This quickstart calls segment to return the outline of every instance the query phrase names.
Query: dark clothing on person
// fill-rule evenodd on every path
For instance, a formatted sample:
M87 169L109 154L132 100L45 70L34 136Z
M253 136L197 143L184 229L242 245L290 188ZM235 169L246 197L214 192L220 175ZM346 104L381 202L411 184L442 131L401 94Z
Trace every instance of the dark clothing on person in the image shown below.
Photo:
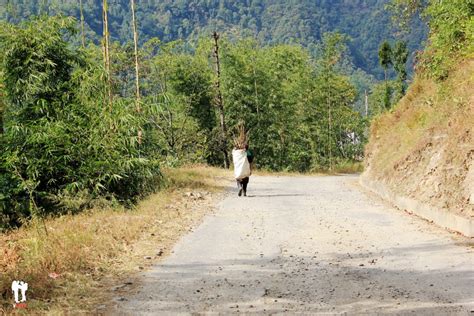
M254 156L252 151L250 150L245 151L247 152L247 158L249 163L252 164L253 160L254 160Z
M241 179L237 179L238 189L239 187L239 194L237 195L241 196L243 192L244 197L245 195L246 197L247 186L249 182L249 177L248 177Z

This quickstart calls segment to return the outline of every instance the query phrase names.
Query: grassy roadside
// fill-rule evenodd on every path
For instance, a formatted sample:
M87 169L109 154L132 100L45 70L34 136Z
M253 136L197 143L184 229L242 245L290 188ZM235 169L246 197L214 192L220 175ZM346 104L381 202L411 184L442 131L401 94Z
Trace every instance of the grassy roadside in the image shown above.
M474 85L474 55L459 61L451 70L448 77L441 82L418 75L406 94L393 109L379 116L373 121L369 143L366 147L366 169L365 174L369 179L384 183L390 190L400 196L411 198L444 211L471 219L474 215L472 176L474 171L473 155L474 151L474 97L472 92Z
M0 237L0 314L6 313L27 314L44 314L91 313L101 306L105 309L112 296L120 296L120 286L127 283L135 284L134 277L139 271L154 263L169 252L176 241L200 222L205 215L211 212L219 193L227 186L232 178L231 171L202 166L163 170L166 182L163 190L146 198L131 210L117 208L95 209L76 215L68 215L25 226ZM27 294L28 310L12 310L13 299L10 287L12 280L24 280L30 285ZM276 173L261 170L256 170L255 175L300 176L303 174L285 172ZM351 171L360 167L352 164L348 170L335 170L334 173ZM308 173L308 176L328 173Z
M89 312L110 299L111 288L165 255L180 236L192 229L207 214L211 211L218 192L222 191L228 183L230 176L229 172L221 169L199 166L164 171L167 183L165 189L148 197L131 210L119 209L95 209L76 215L69 215L47 220L43 223L32 223L0 237L0 314L9 313L25 314L38 313L56 314ZM27 310L12 310L13 299L10 287L12 280L23 280L30 285L27 293Z
M331 171L322 168L303 173L287 171L282 171L278 172L261 169L257 170L252 174L262 176L322 176L342 174L348 174L359 173L363 172L364 168L364 162L356 162L344 161L334 164Z
M472 121L473 98L472 94L474 62L472 56L471 59L460 62L458 66L453 69L448 79L441 83L421 77L417 77L405 95L392 110L381 115L375 120L371 127L371 140L366 148L369 154L375 153L378 159L371 159L371 168L378 173L386 177L392 176L394 166L400 163L414 151L432 141L433 134L439 134L450 136L449 139L455 140L449 150L456 151L458 145L464 143L460 139L472 126Z

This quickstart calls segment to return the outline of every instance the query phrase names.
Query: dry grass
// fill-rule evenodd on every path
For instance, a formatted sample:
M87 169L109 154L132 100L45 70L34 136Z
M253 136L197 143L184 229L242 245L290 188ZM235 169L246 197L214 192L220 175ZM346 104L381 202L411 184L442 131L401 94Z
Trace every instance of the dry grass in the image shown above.
M331 171L329 171L325 168L321 167L320 169L316 168L311 171L303 173L297 172L286 171L282 171L276 172L263 169L259 169L253 172L254 175L263 176L286 176L290 177L303 176L324 176L342 174L350 174L361 173L364 168L363 162L343 161L334 164Z
M378 159L370 159L371 170L382 176L389 176L395 166L418 147L422 146L435 134L454 134L458 131L462 134L467 127L472 126L473 97L472 90L473 86L474 60L462 62L450 76L447 82L439 84L427 79L416 78L406 95L391 112L383 114L375 120L371 128L371 139L367 148L367 155L376 155Z
M364 171L364 166L363 162L341 162L334 167L334 172L337 173L349 174L360 173Z
M94 312L96 307L110 301L111 288L125 280L133 279L133 275L160 259L158 248L166 255L178 238L192 229L212 208L216 194L228 185L232 177L230 171L202 166L190 166L185 168L164 170L166 182L163 190L146 198L133 209L114 208L89 210L80 214L47 219L43 222L30 223L21 228L0 236L0 305L0 313L58 314ZM11 280L25 280L29 285L27 310L12 310L12 294L10 288ZM274 175L297 176L302 174L284 172L276 173L257 171L257 175ZM189 196L191 192L200 192L198 196ZM351 164L348 170L354 170ZM150 255L153 259L144 259Z
M227 171L214 168L196 166L186 168L164 171L167 181L167 188L145 199L134 210L116 209L107 209L93 210L76 215L69 215L47 220L43 223L32 223L0 237L0 274L0 312L7 313L13 312L18 313L27 312L19 310L11 311L12 299L10 287L12 280L19 279L29 283L27 313L63 314L71 311L89 313L98 305L108 300L109 287L154 261L143 258L148 255L157 258L157 246L165 253L179 237L197 224L210 209L212 194L221 190L226 186ZM198 199L185 194L186 191L207 191ZM60 276L55 279L51 272Z
M366 174L370 177L386 184L390 189L399 194L413 198L428 204L469 218L474 216L474 206L469 202L473 185L465 182L471 166L474 148L474 59L463 60L451 73L446 81L434 82L428 79L416 78L405 97L398 103L392 111L385 113L375 120L371 128L371 137L366 149Z

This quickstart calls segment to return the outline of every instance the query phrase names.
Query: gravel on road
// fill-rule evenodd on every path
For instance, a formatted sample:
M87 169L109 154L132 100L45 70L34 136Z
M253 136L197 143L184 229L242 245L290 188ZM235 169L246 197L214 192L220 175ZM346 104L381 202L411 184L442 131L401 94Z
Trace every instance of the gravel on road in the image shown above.
M294 313L317 314L390 314L434 315L474 315L474 249L472 240L455 235L407 213L396 209L358 187L356 175L311 177L251 176L247 197L238 197L236 187L219 204L217 213L207 217L198 228L181 239L174 248L172 254L150 270L142 273L140 286L117 301L113 314L226 314L230 313L281 314Z

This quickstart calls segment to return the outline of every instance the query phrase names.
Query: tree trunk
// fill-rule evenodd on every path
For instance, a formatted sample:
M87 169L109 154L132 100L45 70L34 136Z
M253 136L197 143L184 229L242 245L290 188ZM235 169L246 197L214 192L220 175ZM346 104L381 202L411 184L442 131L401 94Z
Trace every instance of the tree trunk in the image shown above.
M227 149L227 131L225 121L224 107L223 103L223 99L220 86L220 72L219 49L218 42L219 36L216 31L213 33L214 43L214 48L215 66L216 76L215 87L216 91L215 104L218 109L220 121L221 135L220 145L224 158L224 166L227 170L230 164Z
M252 62L253 68L254 84L255 96L255 100L257 119L257 129L259 129L260 123L259 125L260 121L259 115L260 117L259 108L258 92L257 85L257 80L255 66L256 62L254 58L253 58Z
M327 94L328 118L328 149L329 167L329 171L332 171L332 123L331 103L330 96L330 91L331 87L329 84Z
M107 0L103 0L103 33L104 41L103 45L104 53L104 62L107 79L107 88L106 88L109 101L109 107L112 111L112 85L110 65L109 39L108 18L108 9Z
M138 37L136 21L135 14L135 9L134 0L130 0L131 4L132 20L133 31L134 43L135 67L135 72L136 94L136 108L137 112L141 112L140 103L140 97L139 76L139 72L138 51Z
M385 88L384 105L387 110L390 106L390 96L388 84L387 77L387 72L388 70L386 66L384 70L385 78Z

